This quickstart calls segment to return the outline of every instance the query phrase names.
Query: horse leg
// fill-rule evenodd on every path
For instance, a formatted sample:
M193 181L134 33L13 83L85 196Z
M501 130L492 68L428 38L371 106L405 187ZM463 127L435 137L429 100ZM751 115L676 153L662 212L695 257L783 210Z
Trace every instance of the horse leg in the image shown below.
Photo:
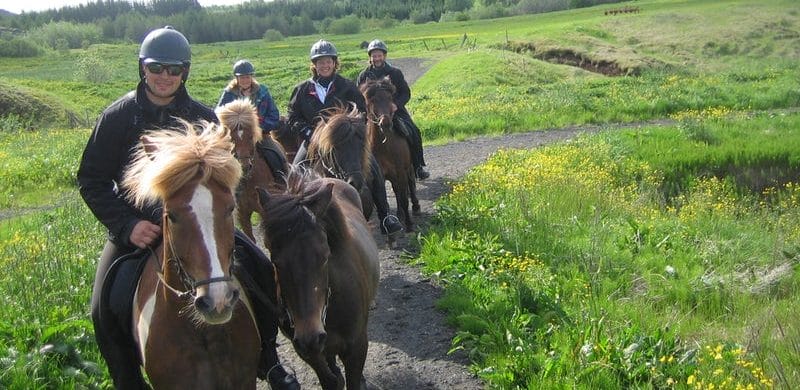
M421 215L421 209L417 195L416 188L416 181L413 171L408 178L408 182L409 194L411 201L412 207L412 211L413 215L417 216Z
M321 388L325 390L338 390L344 387L344 381L340 372L334 361L327 360L321 353L307 358L303 358L311 367L317 375Z
M255 238L253 232L251 218L252 211L245 210L244 204L240 204L237 208L237 216L241 230L255 243Z
M364 366L366 359L368 342L366 338L366 333L352 343L351 348L348 348L347 354L343 356L340 356L345 367L345 371L347 390L367 390L366 381L363 375Z
M396 200L398 213L402 219L407 232L411 232L414 230L413 225L409 211L408 199L409 195L406 182L402 180L392 180L391 182L393 190L394 191Z

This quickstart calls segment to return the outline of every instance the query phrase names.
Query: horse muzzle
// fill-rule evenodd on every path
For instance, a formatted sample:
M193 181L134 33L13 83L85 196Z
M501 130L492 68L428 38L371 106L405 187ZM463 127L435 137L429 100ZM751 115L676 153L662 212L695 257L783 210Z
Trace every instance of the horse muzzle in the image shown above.
M212 324L222 324L228 322L232 316L233 311L240 296L240 289L229 282L225 281L219 281L204 286L198 287L196 296L193 303L194 308L205 323Z

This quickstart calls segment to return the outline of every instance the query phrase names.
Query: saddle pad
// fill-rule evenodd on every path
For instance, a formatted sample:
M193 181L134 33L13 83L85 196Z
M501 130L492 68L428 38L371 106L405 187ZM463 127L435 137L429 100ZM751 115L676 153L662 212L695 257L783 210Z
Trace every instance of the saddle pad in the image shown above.
M112 265L106 273L101 295L100 306L101 313L109 315L110 314L119 325L119 329L124 329L128 332L131 332L133 298L140 277L149 255L153 252L149 250L139 250L119 257Z

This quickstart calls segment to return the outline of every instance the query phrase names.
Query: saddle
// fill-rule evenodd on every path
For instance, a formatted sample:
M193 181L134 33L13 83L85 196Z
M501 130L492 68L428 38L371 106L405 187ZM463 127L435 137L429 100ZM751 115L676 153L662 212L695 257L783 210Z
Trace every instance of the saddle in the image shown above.
M132 336L131 330L133 300L138 282L148 258L153 252L148 249L140 249L124 255L115 260L106 273L100 298L100 308L101 316L112 317L105 319L101 322L115 321L118 325L117 329L125 330L127 336Z

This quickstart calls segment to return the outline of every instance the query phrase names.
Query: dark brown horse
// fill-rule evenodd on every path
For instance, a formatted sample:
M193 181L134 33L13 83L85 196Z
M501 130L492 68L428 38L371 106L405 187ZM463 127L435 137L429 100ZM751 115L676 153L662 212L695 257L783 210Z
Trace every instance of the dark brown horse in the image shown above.
M278 123L278 127L270 132L270 137L281 146L285 154L288 161L290 162L294 161L295 156L300 146L302 139L297 134L292 132L289 127L287 121L287 117L281 116Z
M361 85L360 89L365 98L367 107L367 132L372 152L378 161L384 176L391 184L396 198L398 213L407 231L413 231L413 223L409 209L409 197L415 215L419 215L420 207L416 192L416 181L412 164L410 147L405 137L399 134L400 129L395 129L393 125L393 117L397 107L393 101L395 88L388 77L377 80L370 80Z
M315 129L308 146L307 158L311 167L318 173L323 176L341 179L354 187L359 193L361 198L364 216L368 219L371 215L374 207L369 187L371 181L370 160L370 147L367 137L364 119L354 105L350 111L340 108L330 110L327 119L319 123Z
M367 326L369 308L375 297L379 276L378 251L367 222L362 213L359 195L352 186L340 180L331 178L319 178L311 171L302 174L295 170L289 173L287 193L274 195L260 190L262 204L267 216L261 226L271 243L271 256L277 271L282 301L290 322L281 324L281 329L291 340L296 351L315 371L323 389L341 389L346 382L347 389L367 389L363 371L368 347ZM337 356L343 362L345 371L344 379L336 363Z
M251 220L253 213L259 213L263 217L256 187L265 188L271 191L282 191L281 187L264 159L257 152L256 145L262 138L262 133L258 123L258 116L256 110L248 100L239 99L217 108L216 113L222 125L229 130L234 146L234 155L240 162L243 172L239 185L236 191L237 211L237 222L244 233L255 242Z
M238 281L231 273L234 245L234 191L241 175L241 167L231 152L233 147L226 129L211 123L205 123L199 133L189 122L182 122L182 131L159 131L144 136L132 163L126 173L122 184L135 204L160 203L163 207L163 240L148 259L137 287L133 303L133 330L145 371L154 388L214 389L227 388L255 388L260 349L260 337L246 297Z

